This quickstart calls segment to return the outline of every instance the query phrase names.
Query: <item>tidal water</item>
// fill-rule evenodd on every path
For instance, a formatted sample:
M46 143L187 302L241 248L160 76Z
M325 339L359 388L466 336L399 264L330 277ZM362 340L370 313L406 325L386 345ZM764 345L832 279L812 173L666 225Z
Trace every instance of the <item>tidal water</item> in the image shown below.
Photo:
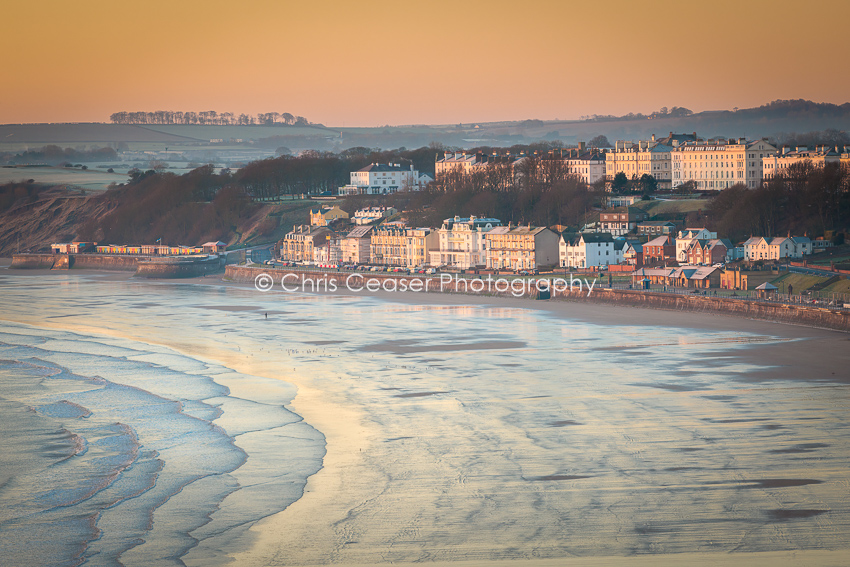
M130 565L181 564L180 557L208 541L225 547L257 519L280 511L300 497L307 477L319 470L324 452L324 436L286 408L296 391L285 381L243 375L220 365L179 354L172 349L138 341L17 323L6 319L0 330L0 565ZM129 317L134 307L105 285L82 300L73 291L55 306L41 292L69 289L50 282L36 290L35 279L27 279L17 288L5 278L0 309L5 317L26 313L48 321L50 317L70 318L63 308L92 312L93 322ZM194 332L190 321L177 335ZM150 309L141 319L157 317ZM102 303L100 309L92 309L90 303Z
M850 539L850 429L848 385L840 381L805 382L804 370L771 374L771 366L741 355L765 343L800 348L799 342L771 335L655 325L605 325L561 318L545 311L488 305L401 304L369 296L288 294L182 283L124 281L98 274L0 275L0 549L4 565L214 565L255 542L251 528L303 497L306 480L322 468L326 437L291 408L300 380L355 408L369 431L347 492L328 498L343 511L322 530L308 530L291 517L274 562L281 564L502 559L706 551L723 552L844 548Z

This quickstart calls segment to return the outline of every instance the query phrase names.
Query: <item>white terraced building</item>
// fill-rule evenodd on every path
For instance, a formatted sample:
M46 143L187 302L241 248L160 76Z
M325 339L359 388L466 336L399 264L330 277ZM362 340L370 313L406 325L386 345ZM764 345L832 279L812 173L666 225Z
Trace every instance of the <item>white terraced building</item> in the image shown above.
M744 251L745 259L750 261L765 260L777 260L785 258L799 258L812 253L812 241L807 237L752 237L744 243Z
M485 236L488 231L502 224L500 220L492 218L480 218L473 216L462 218L457 216L453 218L444 220L441 228L437 230L438 238L438 249L429 251L429 264L433 266L442 266L466 269L478 266L483 267L487 265L487 242Z
M626 243L625 239L620 238L616 239L609 233L584 233L573 240L569 241L561 237L559 244L560 267L567 268L579 268L602 267L623 262L623 254Z
M356 195L384 195L391 194L401 191L418 191L433 180L428 174L421 174L411 166L406 167L400 164L380 164L375 163L350 173L350 184L339 188L339 195L343 196Z

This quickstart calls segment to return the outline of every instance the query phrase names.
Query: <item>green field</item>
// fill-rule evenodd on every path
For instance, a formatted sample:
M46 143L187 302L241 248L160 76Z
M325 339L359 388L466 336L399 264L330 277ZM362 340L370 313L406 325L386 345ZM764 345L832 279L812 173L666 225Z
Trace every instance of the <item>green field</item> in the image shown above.
M669 200L656 200L647 201L638 201L634 206L643 210L652 216L663 214L693 212L706 209L711 201L710 199L693 199Z
M43 167L0 167L0 184L24 181L31 179L37 183L51 185L66 185L83 189L97 191L105 191L110 183L125 183L128 179L126 174L116 173L108 173L104 171L94 169L82 170L78 168L52 167L45 166Z
M786 274L770 282L781 290L785 289L787 294L787 289L788 285L792 285L794 294L804 291L817 284L825 281L829 278L793 273L786 273Z
M837 293L850 294L850 279L842 279L835 283L828 286L821 291L831 293Z
M287 126L241 126L231 125L227 126L211 125L139 125L148 130L208 143L213 139L221 139L226 142L231 138L247 140L255 140L277 136L284 137L302 136L315 137L339 136L337 131L319 127Z

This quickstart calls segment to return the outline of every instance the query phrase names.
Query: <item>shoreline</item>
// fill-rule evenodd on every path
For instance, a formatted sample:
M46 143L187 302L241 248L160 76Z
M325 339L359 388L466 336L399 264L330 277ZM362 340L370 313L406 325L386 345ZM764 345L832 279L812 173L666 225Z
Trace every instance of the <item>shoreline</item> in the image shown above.
M631 324L639 324L639 318L622 316L612 316L611 309L626 308L630 311L647 312L665 312L677 319L683 315L701 322L707 317L819 330L840 333L850 333L850 329L813 325L791 320L779 320L751 317L739 311L703 310L691 310L669 307L642 302L600 301L592 298L585 298L584 292L571 296L558 296L548 300L540 300L530 297L518 297L506 295L445 291L441 292L407 291L389 292L381 290L375 292L365 291L357 293L341 289L334 291L303 291L299 289L293 293L312 295L353 296L369 297L406 304L432 303L436 301L452 305L467 303L482 303L495 307L506 306L545 311L563 311L563 307L554 307L569 304L574 305L580 320L590 323L610 322L610 324L623 324L623 318ZM134 278L134 274L106 270L85 268L75 270L69 274L102 276L110 281L147 282L156 285L180 284L213 286L248 290L257 293L259 297L283 296L290 292L275 288L267 292L259 292L252 282L228 279L224 273L183 279L158 279ZM56 275L56 271L45 269L15 270L14 275L25 277ZM693 327L687 322L678 321L675 325L687 328L703 328L703 323ZM9 259L0 257L0 269L8 268ZM726 324L717 323L725 329L737 329L738 325L732 323ZM816 309L804 308L799 311L815 311ZM751 302L729 299L742 304ZM673 296L673 298L689 298L689 296ZM70 272L59 272L60 276ZM609 290L598 290L594 294ZM424 301L415 301L420 297ZM251 268L261 270L266 268Z
M377 478L354 479L356 486L347 485L345 470L363 460L361 450L373 442L375 429L355 406L338 395L322 390L307 376L291 375L281 378L279 373L272 376L294 384L299 389L291 404L292 410L323 434L326 440L326 454L320 470L308 478L302 496L283 511L258 521L250 528L251 540L243 542L250 547L227 555L236 564L266 565L285 560L275 550L286 549L282 542L298 545L298 534L290 534L287 528L297 524L299 533L333 529L335 523L344 520L353 502L360 502L372 491L377 491ZM819 353L846 354L848 337L844 333L796 325L774 323L731 316L719 317L715 314L679 312L648 308L620 309L613 305L480 296L461 294L381 293L366 295L381 301L404 305L434 305L488 307L542 311L564 321L577 320L599 325L634 326L662 325L708 331L737 331L800 340L822 340L825 348L791 349L786 343L752 344L742 349L728 349L730 354L771 368L771 378L813 381L825 380L850 382L850 378L836 375L832 369L843 368ZM532 560L499 560L500 564L533 567L547 567L557 565L605 565L613 563L678 565L683 563L709 565L744 561L757 565L795 564L802 560L816 561L820 564L842 564L847 555L844 551L795 551L732 554L715 552L640 556L598 556ZM128 275L90 271L111 281L152 285L203 285L243 290L264 303L276 296L259 292L250 284L222 281L218 278L175 281L134 280ZM165 346L200 359L208 358L239 372L257 375L258 368L244 356L233 354L220 358L188 343ZM460 562L432 562L433 566L460 567L491 565L492 561L464 561ZM795 366L808 366L807 376L798 376ZM104 329L76 326L89 332L108 334ZM145 338L116 334L133 340L162 344ZM75 325L49 323L44 326L68 329ZM361 498L357 501L349 500L351 492Z

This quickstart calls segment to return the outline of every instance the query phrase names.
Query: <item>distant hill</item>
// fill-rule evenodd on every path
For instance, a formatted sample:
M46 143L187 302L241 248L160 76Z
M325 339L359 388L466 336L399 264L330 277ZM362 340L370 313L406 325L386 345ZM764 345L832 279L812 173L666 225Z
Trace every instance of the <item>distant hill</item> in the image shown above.
M653 134L663 136L670 132L695 132L706 138L719 136L756 138L829 129L850 130L850 103L838 105L801 100L778 100L756 108L699 112L684 116L654 114L650 116L598 117L586 120L552 121L531 119L522 121L433 125L388 126L369 128L336 128L317 126L126 125L93 123L0 125L0 146L12 147L30 144L114 144L122 142L133 144L169 144L173 146L215 147L214 143L235 143L250 148L286 148L293 151L308 149L339 151L351 147L393 149L401 147L415 148L437 143L450 147L469 148L480 146L508 147L515 144L559 140L567 144L589 140L598 135L605 135L610 141L647 139Z

